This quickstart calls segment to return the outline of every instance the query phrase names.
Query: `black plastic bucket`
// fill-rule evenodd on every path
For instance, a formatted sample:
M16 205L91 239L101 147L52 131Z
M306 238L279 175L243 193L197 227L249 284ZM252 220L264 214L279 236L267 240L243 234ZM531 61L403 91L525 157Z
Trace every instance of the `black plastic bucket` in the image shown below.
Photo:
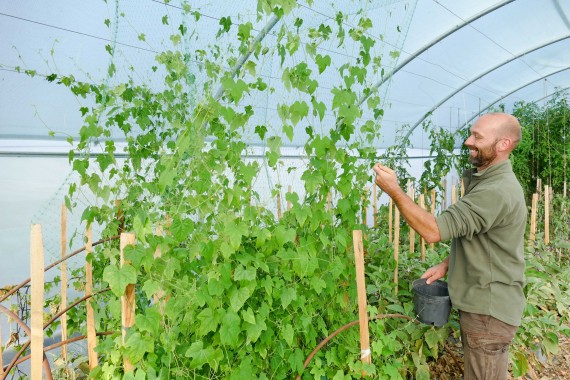
M451 303L446 282L440 280L427 284L425 279L417 279L412 284L414 292L414 310L420 322L440 327L448 322L451 308Z

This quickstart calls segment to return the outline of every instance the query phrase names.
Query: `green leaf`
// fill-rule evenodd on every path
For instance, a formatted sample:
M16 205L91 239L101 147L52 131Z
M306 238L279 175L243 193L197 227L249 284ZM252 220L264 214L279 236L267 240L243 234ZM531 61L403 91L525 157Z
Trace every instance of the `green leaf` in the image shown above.
M234 288L229 292L230 305L233 311L237 312L240 310L251 295L250 288L246 287L240 287L240 289Z
M200 368L205 364L209 364L213 369L217 369L220 363L223 359L223 352L218 348L214 348L211 346L204 349L204 343L201 341L197 341L192 344L188 349L185 354L186 357L192 358L190 365L191 369Z
M293 346L294 330L292 325L290 324L286 324L281 330L283 338L287 343L291 348Z
M230 240L230 244L233 248L237 248L241 243L242 236L246 235L248 232L248 228L246 224L242 221L236 222L230 218L226 219L224 231Z
M117 297L121 297L124 294L126 286L130 284L135 284L137 275L135 268L128 264L124 264L120 269L113 265L106 266L103 273L103 280L108 283L112 291Z
M313 193L316 191L317 187L323 183L323 177L321 173L317 171L312 171L311 169L307 169L300 178L305 182L305 187L307 192L309 193Z
M281 225L277 226L277 227L273 233L276 239L279 246L282 246L290 242L294 242L296 235L296 231L293 229L291 229Z
M430 349L433 349L437 347L438 343L440 340L440 334L434 329L436 328L432 328L425 332L424 338Z
M221 326L219 331L220 335L220 340L222 344L232 347L237 347L238 343L239 335L241 330L240 326L241 320L237 314L231 310L227 310L225 315L223 318Z
M135 318L137 329L142 332L147 331L151 334L158 334L159 328L161 327L161 323L162 317L159 311L155 308L148 308L144 310L144 314L137 314Z
M198 326L197 332L199 336L203 336L210 332L216 332L220 323L220 319L217 311L211 308L207 307L198 314L197 318L200 322Z
M289 306L291 302L297 299L297 293L295 289L296 288L284 288L281 295L281 304L283 308L284 309L285 309Z
M254 268L244 268L244 267L240 265L235 269L234 274L234 280L237 281L245 280L252 281L256 279L256 269Z
M147 352L154 352L154 340L149 337L143 336L138 332L128 335L127 339L125 343L127 357L129 358L132 364L135 364L141 360Z
M331 62L331 57L328 55L322 56L318 53L315 58L315 61L318 66L319 70L319 74L323 73L328 66L330 66Z
M247 308L242 311L242 317L244 321L254 325L256 324L256 321L254 313L252 309L251 308Z

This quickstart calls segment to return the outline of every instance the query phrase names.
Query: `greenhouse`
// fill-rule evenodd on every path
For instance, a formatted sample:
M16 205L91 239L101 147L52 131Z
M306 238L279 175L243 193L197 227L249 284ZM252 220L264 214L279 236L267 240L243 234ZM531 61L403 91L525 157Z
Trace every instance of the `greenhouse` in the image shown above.
M33 2L26 0L0 4L0 211L0 379L484 379L570 379L570 200L568 196L568 155L570 151L570 1L564 0L255 0L231 1L173 0L102 0ZM480 374L488 359L497 372Z

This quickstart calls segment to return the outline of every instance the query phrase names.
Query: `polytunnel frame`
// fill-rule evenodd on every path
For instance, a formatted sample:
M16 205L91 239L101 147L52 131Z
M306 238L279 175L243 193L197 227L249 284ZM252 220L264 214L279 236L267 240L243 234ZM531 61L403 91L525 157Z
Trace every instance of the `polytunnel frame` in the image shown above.
M425 45L411 55L399 64L390 72L381 78L376 84L372 86L372 90L377 89L408 64L435 45L451 35L464 27L469 25L480 18L485 16L497 10L498 9L515 1L516 0L503 0L503 1L474 15L468 19L452 28ZM371 91L359 100L359 106L371 95L373 91Z
M408 131L404 139L408 139L415 129L438 108L450 99L469 86L483 77L500 68L526 55L541 49L560 42L570 38L570 34L565 36L535 47L521 53L507 60L502 62L469 81L462 86L451 92L450 94L435 105L420 118ZM466 125L464 124L461 128L462 128Z
M469 119L462 125L457 129L459 131L463 129L483 112L487 111L496 104L504 99L517 92L535 83L545 79L549 77L565 71L570 70L570 65L564 68L548 74L541 77L530 82L526 83L512 91L500 97L496 100L492 102L482 109L476 114Z

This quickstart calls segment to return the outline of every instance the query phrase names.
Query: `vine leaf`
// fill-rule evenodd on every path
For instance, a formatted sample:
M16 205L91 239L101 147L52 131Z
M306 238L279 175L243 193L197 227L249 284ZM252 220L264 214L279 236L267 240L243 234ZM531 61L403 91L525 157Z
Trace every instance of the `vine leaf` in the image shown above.
M128 264L124 264L120 269L112 265L105 267L103 274L103 280L108 283L113 293L118 297L124 296L125 289L127 285L136 283L136 278L137 274L135 268Z

